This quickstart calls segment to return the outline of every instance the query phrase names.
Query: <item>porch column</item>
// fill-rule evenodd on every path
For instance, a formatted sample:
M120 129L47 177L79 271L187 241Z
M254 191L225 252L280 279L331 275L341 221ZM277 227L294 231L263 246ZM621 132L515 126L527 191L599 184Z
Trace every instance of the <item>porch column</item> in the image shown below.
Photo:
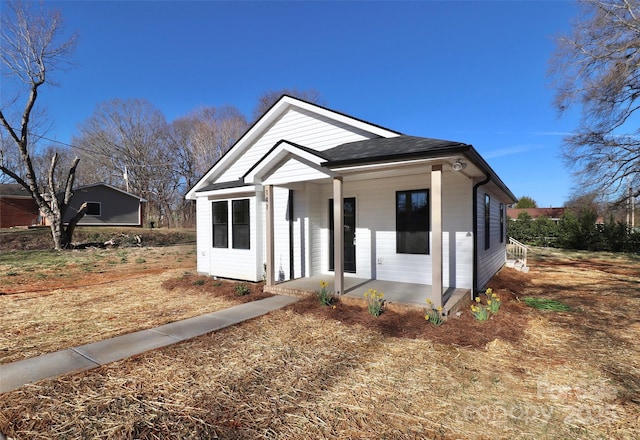
M431 210L432 216L431 220L432 242L431 252L432 260L432 291L435 297L433 303L435 307L442 306L443 278L443 262L442 227L442 165L433 165L431 171Z
M274 253L274 214L273 189L273 185L265 185L266 207L266 281L266 286L273 286L275 283L274 260L275 260Z
M344 219L343 182L342 177L334 177L333 182L334 240L334 292L337 294L342 294L344 289Z

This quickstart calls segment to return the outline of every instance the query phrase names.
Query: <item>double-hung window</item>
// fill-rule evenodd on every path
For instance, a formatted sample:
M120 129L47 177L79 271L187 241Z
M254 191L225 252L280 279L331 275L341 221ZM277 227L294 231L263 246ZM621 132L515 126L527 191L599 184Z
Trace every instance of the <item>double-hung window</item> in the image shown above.
M250 249L250 217L249 210L250 206L249 199L244 199L240 200L232 200L232 247L235 249Z
M213 248L228 248L228 201L220 201L218 202L212 202L212 208Z
M100 216L101 214L101 203L99 202L86 202L87 206L87 208L85 212L85 215L90 216Z
M505 228L505 215L504 204L500 202L500 243L504 242Z
M396 192L396 252L408 254L429 254L429 193L427 189L419 190L400 191Z

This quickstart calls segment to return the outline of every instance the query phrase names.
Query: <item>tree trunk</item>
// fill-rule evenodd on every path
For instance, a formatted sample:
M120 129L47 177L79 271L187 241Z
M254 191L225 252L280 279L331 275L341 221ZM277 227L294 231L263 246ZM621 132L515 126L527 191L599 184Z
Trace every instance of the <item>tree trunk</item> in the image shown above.
M74 232L77 224L85 214L87 210L88 206L86 202L81 205L81 206L75 216L71 218L66 228L64 236L65 240L65 247L67 247L71 244Z
M50 227L51 232L54 245L54 249L59 251L65 248L68 244L62 235L64 235L63 230L63 226L61 221L57 221L54 217L50 216L46 216L48 222Z

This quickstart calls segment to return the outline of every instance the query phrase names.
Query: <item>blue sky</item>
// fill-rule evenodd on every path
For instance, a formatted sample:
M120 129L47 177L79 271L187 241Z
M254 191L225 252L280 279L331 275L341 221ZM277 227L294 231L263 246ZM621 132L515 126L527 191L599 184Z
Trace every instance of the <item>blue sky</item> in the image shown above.
M411 135L447 139L473 144L517 196L529 195L541 206L561 206L571 194L571 174L560 158L561 136L577 127L577 114L569 113L560 117L552 105L553 93L547 73L555 36L568 31L579 7L570 1L313 2L46 1L46 5L59 8L65 17L67 30L79 33L74 70L56 75L60 86L43 90L39 99L46 105L54 127L48 136L69 144L77 126L90 117L98 103L117 98L145 98L162 111L170 122L200 106L234 105L249 117L259 95L264 91L284 88L317 89L329 108Z

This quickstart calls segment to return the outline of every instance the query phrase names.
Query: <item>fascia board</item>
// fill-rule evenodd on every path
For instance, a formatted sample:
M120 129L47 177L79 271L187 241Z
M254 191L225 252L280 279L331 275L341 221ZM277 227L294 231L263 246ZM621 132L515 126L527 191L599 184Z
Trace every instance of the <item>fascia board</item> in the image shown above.
M281 115L292 106L300 108L320 115L381 137L395 137L402 134L355 118L351 116L294 98L285 95L278 101L259 119L244 134L205 174L193 187L186 195L185 198L191 200L195 199L194 194L202 187L224 171L227 165L235 159L240 154L244 151L244 147L248 145L260 134L266 129Z
M208 191L202 192L198 192L196 198L205 198L223 196L236 195L252 193L256 193L258 190L257 186L253 185L249 185L251 186L246 186L215 190Z
M320 165L325 159L312 153L299 148L285 141L281 141L278 145L263 157L250 172L244 176L245 182L251 183L255 183L256 178L262 176L272 173L272 169L288 157L292 157L296 158L302 162L308 164L313 164L315 169L321 169Z
M382 137L390 138L400 136L400 133L387 129L336 111L321 107L302 101L295 100L292 104L298 107L325 117L345 124L376 135Z
M245 146L249 146L255 138L274 122L291 105L288 101L292 98L284 97L275 104L266 112L264 116L257 120L241 137L205 174L193 187L185 196L186 199L195 200L194 194L203 186L214 178L216 174L221 174L225 170L227 165L244 152Z

